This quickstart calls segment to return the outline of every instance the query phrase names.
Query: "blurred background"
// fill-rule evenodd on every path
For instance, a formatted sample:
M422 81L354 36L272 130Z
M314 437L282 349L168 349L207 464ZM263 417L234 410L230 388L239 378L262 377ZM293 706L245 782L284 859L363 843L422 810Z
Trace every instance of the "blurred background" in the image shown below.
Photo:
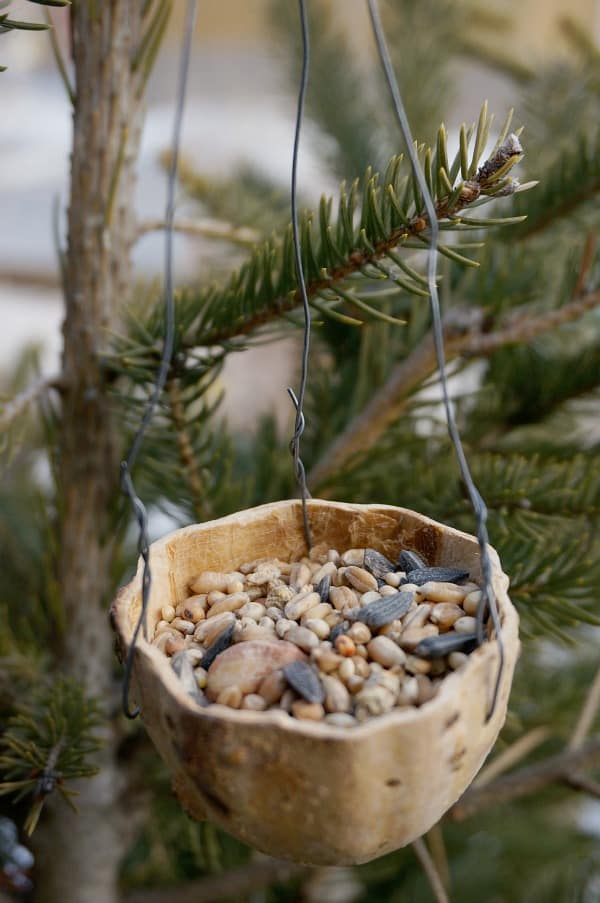
M193 234L176 235L176 283L222 277L246 257L249 244L274 229L282 231L289 216L289 183L299 61L295 2L200 2L184 129L178 219L194 222ZM499 126L510 107L515 107L515 127L525 124L522 178L535 178L538 161L550 168L567 144L570 117L574 131L594 134L598 120L600 41L600 0L506 0L502 3L403 2L411 22L435 25L431 47L426 32L419 32L405 70L400 52L396 60L416 138L431 141L442 118L448 129L451 156L457 146L459 124L475 122L486 98ZM47 35L17 31L0 44L0 63L9 69L0 79L0 233L0 387L7 385L27 346L35 346L41 371L50 377L59 370L62 312L57 251L64 243L72 117ZM597 851L600 834L600 800L579 796L555 807L523 809L509 833L503 809L484 815L471 833L451 824L438 854L451 858L454 882L465 903L599 903ZM170 779L153 750L139 740L140 727L123 740L124 760L137 742L145 781L158 791L143 803L150 816L124 855L120 875L133 903L147 900L139 886L155 888L262 862L260 857L208 824L196 825L187 820L170 792ZM147 91L147 111L136 187L140 234L134 253L139 294L158 296L163 268L163 235L157 226L165 217L165 164L170 148L176 75L185 2L178 0ZM317 62L313 75L312 100L302 138L299 186L303 202L314 205L322 193L336 193L341 178L357 176L368 160L378 165L397 149L387 95L380 87L371 89L373 134L343 134L352 117L334 124L338 100ZM283 436L292 424L285 386L297 377L298 343L290 328L265 349L258 345L228 356L217 382L226 390L221 409L236 440L253 432L261 414L273 413ZM270 887L243 895L252 903L386 900L395 903L430 900L429 890L411 857L400 854L355 870L318 870L308 875L292 866L272 877L293 882L285 891ZM596 664L593 629L586 628L586 651L581 659L550 641L533 655L513 696L516 714L507 726L507 744L529 730L544 730L548 720L564 734ZM313 0L315 16L335 32L335 67L367 71L375 58L364 0ZM586 200L548 241L548 261L558 240L564 257L596 223L595 185ZM270 468L268 456L252 490L262 500L290 487L290 460ZM0 846L14 846L16 875L30 871L29 851L17 845L13 822L0 818ZM549 264L533 275L516 302L538 300L552 281ZM57 45L68 59L69 38L65 11L52 10ZM369 475L350 486L349 495L362 501L378 483ZM570 825L568 866L560 873L563 827ZM10 8L14 18L32 19L32 6L16 0ZM598 443L598 398L585 430ZM523 392L524 380L507 388L500 405ZM161 534L171 522L155 513L153 531ZM499 426L518 430L522 410ZM359 386L351 404L359 406L369 394ZM562 693L551 699L556 674L561 678ZM448 59L433 60L447 39ZM586 889L571 893L575 872ZM389 36L399 48L405 38L397 32ZM444 35L444 15L459 10L452 18ZM551 892L544 883L544 871L552 872ZM527 888L531 870L536 875L535 890ZM478 297L479 285L470 284L470 299ZM215 503L217 515L232 500ZM482 892L480 868L489 881ZM505 514L498 502L499 523Z
M27 342L40 345L44 372L55 372L60 351L61 300L58 285L56 234L62 236L72 120L47 36L17 31L2 45L3 63L11 68L1 85L3 114L0 120L0 170L4 176L1 191L0 294L3 328L0 334L0 367L9 371ZM274 25L272 0L200 4L183 139L184 153L197 171L210 178L222 178L242 166L275 181L285 200L289 179L295 99L290 48ZM521 122L522 104L514 80L502 70L507 57L527 70L574 57L560 23L566 13L582 24L590 38L600 39L600 1L590 0L507 0L500 11L497 3L479 3L479 9L490 14L481 62L472 51L452 63L453 87L444 110L446 124L455 139L459 123L476 121L482 101L487 98L499 121L513 104ZM167 36L150 81L138 181L137 202L141 221L161 219L164 213L165 175L159 159L169 147L178 43L185 3L176 1ZM282 389L290 373L289 357L295 347L285 342L270 349L270 372L258 366L261 350L251 350L228 361L223 378L226 385L225 411L234 426L247 427L258 411L277 410L280 422L289 419L289 403ZM316 125L308 125L303 134L299 180L303 197L311 202L323 192L334 192L339 180L326 164L327 140ZM364 0L328 3L332 19L348 41L348 51L367 59L373 52ZM197 236L177 237L176 265L179 282L217 268L224 243ZM135 255L139 277L147 279L161 275L163 256L161 232L148 232L139 242ZM52 13L58 40L64 52L68 46L65 12L57 9ZM13 3L14 18L30 18L31 7L21 1ZM239 377L251 367L253 384ZM177 213L185 216L187 206L182 198Z

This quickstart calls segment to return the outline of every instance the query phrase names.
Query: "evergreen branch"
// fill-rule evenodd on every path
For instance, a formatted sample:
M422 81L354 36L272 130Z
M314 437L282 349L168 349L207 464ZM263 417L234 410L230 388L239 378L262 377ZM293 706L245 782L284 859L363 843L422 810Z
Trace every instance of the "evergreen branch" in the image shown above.
M48 27L51 47L57 68L71 106L74 107L75 103L75 90L71 84L66 64L57 39L56 34L49 11L46 8L44 11L46 23ZM59 2L50 5L62 6L66 4Z
M593 136L583 133L559 154L557 158L544 174L543 184L526 207L517 196L514 201L514 214L527 213L527 220L510 231L511 239L516 237L526 239L539 235L554 225L573 215L581 206L590 201L600 192L600 129Z
M174 379L169 379L165 387L165 391L169 400L173 425L175 430L177 443L182 466L187 475L192 497L192 504L196 518L200 521L206 519L207 509L207 493L204 487L204 492L199 468L194 453L193 445L187 426L184 407L180 392L180 387L178 381Z
M173 231L189 235L196 235L204 238L222 240L243 246L254 245L262 238L259 232L249 227L237 227L231 223L211 219L199 220L181 218L173 224ZM155 231L163 231L166 227L165 221L157 219L149 219L141 222L138 228L138 238Z
M552 735L548 727L539 726L526 733L505 749L480 771L473 783L474 787L485 786L498 777L508 771L541 745Z
M449 903L449 899L438 871L423 838L417 838L411 845L416 856L422 867L437 903Z
M62 383L58 377L53 377L49 378L41 378L34 382L27 388L14 397L6 401L0 402L0 430L4 430L16 419L22 417L31 404L49 391L54 390L61 391L62 387Z
M600 710L600 666L589 690L577 721L571 738L568 745L568 749L573 750L580 749L584 742Z
M374 276L370 266L386 259L395 248L410 247L410 238L427 247L429 227L415 179L407 171L402 157L394 157L390 161L383 179L367 170L361 186L355 181L348 192L342 185L339 201L337 223L332 223L332 201L322 200L319 215L305 214L300 225L302 252L307 280L308 295L311 299L353 276ZM255 249L250 258L222 289L212 288L189 299L198 312L196 321L182 340L185 347L221 344L254 332L274 318L293 310L299 302L290 230L288 228L281 242L271 241ZM496 198L500 191L513 192L517 186L507 175L507 169L520 159L522 149L514 136L510 136L494 157L481 165L474 176L454 185L451 194L444 190L435 197L437 216L447 221L477 200ZM479 144L489 125L489 121L484 115L479 133ZM469 167L478 163L479 148L475 149ZM424 160L431 160L432 152L420 150Z
M449 817L456 821L462 821L483 810L537 793L557 783L568 782L572 774L577 774L580 770L600 766L600 735L592 738L577 750L567 750L497 779L483 786L471 786L449 812Z
M428 332L408 357L394 366L387 381L372 397L368 405L350 422L309 473L308 480L314 486L321 486L330 474L336 471L354 454L373 445L391 424L395 422L404 408L410 394L428 377L435 373L437 365L432 333ZM488 357L503 347L531 342L535 337L579 318L600 304L600 290L585 291L558 309L535 316L519 314L505 327L490 333L483 332L481 326L469 329L457 334L456 328L446 324L445 335L445 346L447 362L458 357ZM479 324L483 322L483 310L470 310L470 317Z
M6 730L0 739L0 769L6 778L0 785L0 795L17 792L17 800L31 795L32 801L26 828L30 835L34 830L44 803L50 794L57 789L68 802L74 792L66 786L66 781L94 775L98 769L87 760L100 746L94 732L100 721L99 711L96 702L85 697L81 687L73 680L61 676L54 683L46 682L32 690L27 700L18 706L16 714L9 720Z

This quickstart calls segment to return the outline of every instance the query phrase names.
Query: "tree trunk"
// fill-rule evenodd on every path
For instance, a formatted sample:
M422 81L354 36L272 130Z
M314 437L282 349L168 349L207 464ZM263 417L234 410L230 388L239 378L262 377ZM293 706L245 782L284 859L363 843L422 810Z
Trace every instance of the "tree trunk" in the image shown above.
M139 42L141 3L128 0L80 0L73 4L73 52L76 86L67 250L64 273L66 314L64 323L63 394L58 492L60 529L59 578L66 625L60 664L110 708L112 704L113 640L108 624L107 603L112 589L111 513L118 488L119 441L100 359L116 324L117 309L126 299L130 286L132 241L135 233L134 177L141 127L141 105L132 61ZM49 903L115 903L117 866L123 853L124 815L119 805L123 785L117 769L114 733L107 720L104 729L105 747L98 757L99 776L80 782L77 816L60 799L54 802L40 825L36 848L38 871L36 902Z

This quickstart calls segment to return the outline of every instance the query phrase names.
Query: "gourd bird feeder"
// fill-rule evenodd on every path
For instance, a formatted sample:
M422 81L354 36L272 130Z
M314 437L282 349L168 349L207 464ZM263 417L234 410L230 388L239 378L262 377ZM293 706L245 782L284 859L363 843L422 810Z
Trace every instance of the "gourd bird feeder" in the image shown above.
M494 587L506 655L494 711L487 721L498 668L498 647L495 639L479 646L460 669L445 677L435 697L419 708L397 709L351 729L294 719L280 711L252 712L215 704L202 708L187 694L165 655L142 636L138 639L133 663L132 688L151 739L174 774L174 787L185 809L196 819L210 819L234 836L268 854L312 864L329 865L365 862L410 843L434 825L470 784L491 749L504 722L518 647L518 616L507 595L508 580L493 549L489 549ZM300 500L264 505L207 523L178 530L150 546L153 578L147 613L150 637L165 604L176 605L188 596L187 584L204 570L232 571L243 561L268 556L298 556L307 552ZM479 544L475 538L407 509L383 505L358 505L312 500L307 503L314 543L325 541L333 548L371 547L395 560L402 549L417 550L430 565L465 567L476 581L481 579ZM126 656L141 609L142 565L134 578L118 595L112 607L122 655Z
M358 505L304 498L263 505L216 520L179 529L147 548L144 507L135 494L128 470L165 379L163 372L124 471L124 487L130 496L141 528L142 559L134 579L118 593L111 610L122 659L131 664L131 688L153 742L174 775L174 788L185 809L195 819L210 819L236 837L266 853L314 865L338 865L364 862L406 845L428 831L464 792L488 755L505 720L509 692L519 648L517 614L507 594L508 582L495 551L482 540L483 530L478 539L408 509L381 504ZM351 728L293 718L281 710L254 711L233 709L217 703L202 708L186 691L167 658L150 640L165 605L177 606L189 596L188 585L203 571L234 572L242 562L265 558L296 560L309 552L310 533L315 544L325 542L331 549L372 548L395 562L403 549L417 552L429 566L461 567L494 598L493 620L487 627L487 636L458 669L443 678L434 697L419 707L398 708ZM309 319L304 291L306 322L303 386L297 406L295 457L296 471L303 477L297 442L304 426L301 403L305 384ZM368 0L377 37L374 0ZM291 207L296 225L294 175ZM307 38L305 10L301 1L305 42ZM432 303L435 296L435 279L430 280ZM146 635L137 632L145 616ZM301 261L297 269L304 289ZM169 186L172 200L175 169ZM153 573L150 585L147 559Z

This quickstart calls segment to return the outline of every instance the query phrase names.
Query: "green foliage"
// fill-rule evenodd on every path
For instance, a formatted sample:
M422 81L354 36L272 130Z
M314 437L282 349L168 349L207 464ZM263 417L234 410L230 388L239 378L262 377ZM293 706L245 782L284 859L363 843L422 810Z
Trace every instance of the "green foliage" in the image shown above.
M49 795L56 790L73 808L72 797L77 793L66 784L77 778L93 776L98 770L90 761L92 754L101 746L94 734L100 720L97 703L85 697L83 690L74 680L59 676L55 680L47 680L31 691L27 699L19 703L0 740L0 771L5 779L0 785L0 795L15 794L15 802L27 796L31 798L31 806L25 829L30 835L35 829L43 806Z

